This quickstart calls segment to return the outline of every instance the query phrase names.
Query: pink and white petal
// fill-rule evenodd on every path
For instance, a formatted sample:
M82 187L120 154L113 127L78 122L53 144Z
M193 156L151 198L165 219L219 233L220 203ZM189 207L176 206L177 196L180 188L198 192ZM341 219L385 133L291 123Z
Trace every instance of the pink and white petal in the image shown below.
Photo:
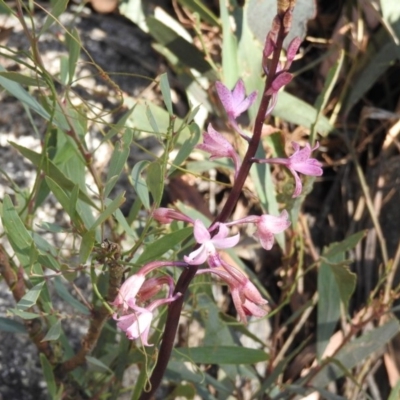
M204 263L207 260L208 254L204 245L202 245L197 249L190 253L188 256L184 256L184 261L190 265L200 265Z
M267 313L268 312L254 303L246 299L243 304L243 310L244 308L246 314L249 315L251 315L259 318L264 317Z
M320 176L323 174L322 165L318 160L313 159L309 159L308 162L300 163L292 166L296 171L301 173L305 175L314 176Z
M233 102L232 96L232 92L224 85L221 82L217 81L215 85L218 95L223 106L227 113L227 114L232 113L234 107Z
M209 240L210 240L211 236L209 232L201 220L197 219L196 219L194 223L194 236L197 243L201 244Z
M253 303L260 305L264 305L268 303L268 301L262 297L260 293L253 283L249 280L248 279L246 283L243 287L241 291L242 295Z
M230 237L227 237L219 239L215 237L212 240L212 241L216 248L221 249L231 248L233 247L239 242L240 238L240 234L239 233L235 235Z
M295 180L295 188L292 196L293 198L297 197L301 194L302 190L302 183L300 178L296 171L291 168L289 168L289 169L293 176Z
M273 247L274 241L274 235L269 231L263 232L261 233L259 229L258 231L255 235L258 239L259 240L261 245L265 250L269 250Z
M242 301L239 291L236 289L231 289L231 294L234 305L238 314L239 318L243 324L247 324L246 312L245 311L243 308Z

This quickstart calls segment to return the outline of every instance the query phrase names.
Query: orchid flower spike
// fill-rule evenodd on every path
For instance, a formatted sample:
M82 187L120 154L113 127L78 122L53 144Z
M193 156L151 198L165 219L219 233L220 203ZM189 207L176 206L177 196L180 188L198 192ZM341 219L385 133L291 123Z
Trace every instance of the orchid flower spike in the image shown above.
M312 149L309 143L307 143L304 148L300 149L300 145L296 142L292 142L293 149L295 150L291 156L287 158L254 159L255 162L261 163L278 164L286 166L294 177L295 181L295 187L293 195L294 198L299 196L302 191L302 183L298 173L310 176L320 176L323 174L322 163L316 159L310 157L312 152L319 147L318 141Z
M232 159L234 163L235 167L235 177L239 169L241 162L239 157L237 153L227 139L214 129L211 124L209 124L206 132L203 133L203 143L195 147L211 154L210 160L227 157Z
M253 104L255 100L257 95L257 91L252 92L247 98L246 96L244 83L242 79L239 79L235 86L231 92L225 85L218 81L216 83L216 88L218 95L225 110L229 118L235 119L245 111Z
M204 225L201 220L196 220L194 226L194 236L197 243L201 246L188 255L184 257L185 262L191 265L198 265L202 264L207 260L210 266L213 267L220 264L220 259L217 253L217 249L222 249L234 247L239 242L240 234L228 237L229 231L228 227L224 224L219 223L213 226L219 229L218 233L212 237L210 233Z

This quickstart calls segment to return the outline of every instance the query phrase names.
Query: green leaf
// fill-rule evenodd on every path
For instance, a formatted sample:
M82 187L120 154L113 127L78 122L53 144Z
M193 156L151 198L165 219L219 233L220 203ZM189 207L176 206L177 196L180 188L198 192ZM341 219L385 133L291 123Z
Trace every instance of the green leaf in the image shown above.
M12 142L9 143L21 153L21 154L32 162L38 169L43 170L45 174L58 184L64 191L72 191L75 186L75 183L65 176L65 174L50 160L46 157L29 149ZM97 205L80 189L79 198L94 208L98 209Z
M353 341L346 344L338 353L335 358L336 362L323 367L322 369L315 377L312 381L312 385L319 387L324 387L333 381L343 376L345 372L343 370L339 365L343 367L351 374L350 370L361 363L369 357L369 356L383 347L399 332L400 326L399 322L394 319L385 324L372 330L367 332Z
M193 123L189 127L191 134L189 138L185 141L179 150L171 166L168 171L168 176L170 176L176 169L178 167L189 157L193 150L196 145L198 144L201 133L198 125Z
M46 32L53 23L57 21L58 23L57 19L66 9L68 2L68 0L58 0L54 2L53 3L53 7L51 11L49 12L43 25L40 31L39 36Z
M86 263L89 257L92 252L94 246L95 240L96 235L95 230L88 230L82 237L82 239L79 252L79 262L82 264Z
M39 77L31 77L12 71L8 71L4 72L0 72L0 77L3 77L7 79L18 83L22 85L38 87L46 85L45 84L45 82Z
M265 361L268 359L268 354L261 350L254 349L236 346L222 346L218 347L210 346L204 346L202 347L178 348L173 349L172 357L181 361L184 362L189 360L195 363L210 364L252 364Z
M72 83L74 77L77 64L80 54L81 47L81 43L78 30L76 28L72 28L71 31L66 33L65 39L68 50L68 69L69 75L68 84Z
M57 320L54 325L52 325L48 331L45 336L42 340L42 342L47 341L51 341L58 340L62 332L61 324L61 320Z
M317 354L320 359L334 331L340 316L340 308L341 302L347 310L349 300L355 289L356 285L356 275L350 271L347 265L351 261L345 261L346 256L346 252L354 248L365 235L365 231L360 232L352 235L341 242L332 244L323 251L321 265L318 274L318 291L319 295L317 315L318 326L317 327Z
M7 234L7 238L16 254L20 262L24 268L30 267L30 262L31 246L33 241L32 238L15 209L9 196L5 195L3 202L2 213L2 220L5 231Z
M17 308L22 311L24 311L28 309L36 304L42 290L45 283L45 281L42 281L30 289L20 300L17 304Z
M170 28L157 19L152 17L147 17L147 23L150 34L162 45L178 58L180 62L184 64L188 67L196 70L203 76L213 81L217 79L216 74L209 63L205 60L204 53Z
M111 216L125 201L125 192L121 192L112 202L108 198L106 201L107 206L106 208L100 215L91 227L90 230L94 230L101 224Z
M224 0L220 0L219 3L220 11L220 15L222 22L222 33L223 31L222 40L222 66L224 82L228 88L232 88L236 83L238 79L239 75L238 68L238 60L237 53L238 49L237 43L237 39L233 32L231 28L231 17L228 10L228 3Z
M392 390L388 398L388 400L398 400L400 397L400 379L398 382Z
M318 122L321 114L325 108L328 102L334 87L335 86L340 73L344 58L344 50L340 50L340 55L338 59L335 64L331 67L327 75L323 90L320 93L316 101L315 106L317 113L315 121L312 125L311 130L310 137L310 141L313 146L316 135L315 129Z
M136 263L140 264L144 264L155 259L159 258L167 252L172 250L193 233L193 227L188 227L182 229L175 232L170 233L151 243L147 245L143 253L139 257Z
M25 89L23 89L21 85L13 81L2 76L0 76L0 85L13 96L15 97L25 105L29 108L33 110L38 114L48 121L50 120L50 116L48 112L38 103L36 99L29 94ZM0 65L0 72L6 72L5 68ZM62 128L67 128L66 126Z
M39 314L23 311L15 308L8 311L12 312L15 315L25 320L28 320L38 318L41 316Z
M43 353L40 353L40 359L41 365L43 372L44 377L47 385L47 389L51 398L51 399L55 399L57 395L57 388L52 366L46 357Z
M144 168L146 168L150 161L144 160L136 163L131 173L131 177L133 182L133 186L143 205L147 210L150 209L150 204L149 193L147 185L145 180L141 177L141 173Z
M151 108L148 106L146 106L146 115L150 125L153 133L160 134L160 130L157 123L156 119L152 113Z
M54 287L59 297L76 309L79 313L81 313L85 315L90 315L90 312L87 307L80 302L71 295L64 284L61 277L55 277L53 281L54 285Z
M101 372L111 373L113 376L113 372L108 366L98 359L94 357L88 356L85 357L89 365L90 369L95 370Z
M25 326L19 322L14 320L10 318L2 317L0 317L0 331L14 333L27 333Z
M159 161L154 161L148 166L147 171L147 175L146 180L147 186L153 198L153 200L156 205L160 204L163 192L164 186L164 181L163 172Z
M104 194L105 197L109 196L111 191L115 185L123 170L126 162L129 156L130 151L130 147L133 137L133 133L132 129L127 128L122 136L121 141L117 141L115 145L113 153L110 160L108 174L107 172L106 184Z
M167 73L165 73L160 76L160 88L161 90L164 103L168 111L171 116L173 115L173 110L171 96L171 90L169 84L168 77Z
M308 128L311 128L317 116L317 112L314 107L286 92L279 92L277 103L272 113L275 116L281 118L286 121ZM325 137L333 128L326 117L320 116L316 125L315 130Z
M204 1L198 0L178 0L179 3L196 13L198 13L201 19L202 19L206 22L214 26L218 26L221 24L220 23L217 17L206 5Z

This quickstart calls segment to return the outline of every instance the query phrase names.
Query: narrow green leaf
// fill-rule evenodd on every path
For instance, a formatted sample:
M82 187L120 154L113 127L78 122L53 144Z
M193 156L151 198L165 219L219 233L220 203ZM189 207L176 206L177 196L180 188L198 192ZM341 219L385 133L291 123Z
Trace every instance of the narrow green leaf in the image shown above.
M80 54L81 47L81 43L78 30L76 28L72 28L71 31L66 33L65 39L68 50L69 77L68 84L72 83L74 77L77 64Z
M36 304L42 290L45 283L45 281L42 281L30 289L20 300L17 304L17 308L20 310L24 311L28 309Z
M19 322L14 320L10 318L2 317L0 317L0 331L14 333L27 333L25 326Z
M191 135L183 144L179 150L171 166L168 171L168 176L170 176L176 169L178 167L189 157L193 150L196 145L198 144L201 133L199 128L197 124L190 124L189 127Z
M115 145L113 153L110 160L108 174L107 172L106 184L104 194L105 197L108 197L111 191L115 185L123 170L126 162L129 156L130 151L130 147L133 137L133 130L128 128L127 128L122 136L121 141L117 141Z
M90 230L94 230L115 212L125 201L125 192L121 192L112 202L108 198L106 201L107 206L106 208L100 215L91 227Z
M8 310L11 312L15 315L25 320L28 320L38 318L40 317L40 315L35 313L24 311L23 311L16 308Z
M195 363L210 364L253 364L259 362L266 361L268 358L268 354L261 350L254 349L236 346L221 346L219 347L207 346L201 347L179 348L174 349L172 356L173 357L184 362L189 360Z
M47 341L51 341L58 340L60 336L62 331L61 324L61 320L57 320L55 324L50 327L50 328L43 339L42 338L42 342Z
M141 172L146 168L149 163L147 160L143 160L136 163L131 173L131 177L133 182L133 186L143 205L147 210L150 209L150 205L149 192L146 182L141 176Z
M170 233L153 242L147 245L143 253L141 254L136 262L139 264L144 264L150 261L160 257L170 250L172 250L193 233L193 227L187 227L175 232Z
M286 92L279 92L277 103L272 113L275 116L283 119L289 122L308 128L310 128L316 119L317 113L316 109L312 106L290 94ZM333 130L333 126L331 125L326 117L322 116L321 115L315 128L317 132L324 136L326 136L329 132Z
M146 180L147 186L153 198L154 203L158 205L161 201L162 196L164 187L164 179L161 166L159 162L155 161L150 164L147 169L147 175Z
M36 99L29 94L25 89L23 89L21 85L13 81L2 76L0 76L0 85L13 96L19 100L25 105L29 108L33 110L38 114L48 121L50 120L50 116L48 112L38 103ZM0 65L0 72L6 72L5 68Z
M398 400L400 397L400 379L398 382L392 390L389 396L388 400Z
M237 44L237 39L232 30L231 25L231 17L229 13L228 7L228 3L224 0L220 0L219 3L220 12L220 16L222 21L222 30L223 34L222 39L222 65L224 81L227 87L232 88L236 83L238 79L239 75L238 69Z
M5 78L11 81L13 81L22 85L38 87L44 86L45 82L39 77L31 77L12 71L7 71L5 72L0 72L0 76Z
M372 330L367 332L353 341L345 345L338 353L335 358L336 363L332 363L324 367L315 377L312 381L312 385L319 387L324 387L328 384L344 375L344 370L338 365L341 365L348 370L351 376L351 369L365 360L373 353L377 351L388 343L400 330L400 325L398 321L394 319L385 324ZM307 379L307 376L303 378Z
M160 88L161 90L164 103L168 111L171 116L173 115L173 110L171 96L171 90L169 84L168 77L167 73L165 73L160 76Z
M318 358L321 358L323 353L338 322L340 315L340 307L342 302L347 310L349 300L355 289L356 285L356 275L350 271L347 265L351 261L346 261L346 253L355 247L360 240L365 236L365 232L362 231L347 238L341 242L331 244L328 248L324 249L322 256L322 262L318 274L318 291L319 295L317 315L317 352Z
M313 146L315 140L316 134L316 127L320 116L327 104L331 95L333 89L336 84L341 68L343 64L344 56L344 50L341 50L338 59L332 67L330 68L325 81L323 89L318 96L316 101L315 106L317 113L315 120L311 127L310 141Z
M40 359L41 365L49 394L51 398L51 399L55 399L57 394L57 388L52 366L46 357L43 353L40 353Z
M43 25L40 31L39 36L46 32L53 23L57 21L58 17L65 11L68 3L68 0L58 0L53 3L53 7L51 11L49 12Z
M160 134L160 130L158 126L157 122L153 114L152 113L151 108L147 106L146 109L146 115L150 125L153 133Z
M87 307L80 302L70 294L68 290L64 284L61 277L55 277L53 281L54 287L59 297L76 309L79 312L85 315L90 315L90 312Z
M89 229L82 237L82 239L79 252L79 262L83 264L85 264L93 250L96 234L95 235L95 230Z
M24 268L29 268L30 266L32 238L15 209L13 204L9 196L6 194L3 200L2 215L2 220L5 231L7 233L7 237L20 262Z
M220 23L216 15L209 9L204 1L198 0L178 0L179 3L196 13L198 13L201 19L202 19L206 22L214 26L218 26L221 24Z
M65 174L50 160L40 154L33 151L29 149L12 142L9 143L19 151L22 155L28 159L38 168L42 169L47 176L48 176L61 187L64 191L72 191L75 186L75 183L65 176ZM80 189L79 198L94 208L98 209L97 205Z
M186 40L169 27L168 27L160 21L152 17L148 17L147 22L150 34L162 45L172 52L179 60L182 63L188 67L197 70L200 74L213 81L218 78L211 65L205 60L204 53Z
M88 356L85 357L91 369L93 369L101 372L105 372L113 374L113 372L108 366L98 359L94 357Z

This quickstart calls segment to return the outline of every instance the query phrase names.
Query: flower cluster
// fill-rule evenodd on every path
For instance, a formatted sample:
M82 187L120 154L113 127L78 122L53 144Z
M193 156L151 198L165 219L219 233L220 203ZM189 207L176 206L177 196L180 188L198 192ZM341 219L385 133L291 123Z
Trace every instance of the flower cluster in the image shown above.
M153 211L153 218L163 224L180 221L193 225L193 233L196 245L193 251L183 257L183 261L154 261L143 266L138 272L127 279L120 288L119 294L112 304L117 309L113 317L117 322L117 326L124 331L129 339L141 339L142 344L148 346L149 331L155 310L160 306L171 303L180 297L182 293L176 292L173 279L167 274L160 276L147 276L150 272L163 267L174 267L195 268L197 275L209 273L215 275L229 287L233 302L241 321L246 324L247 316L263 317L267 314L264 307L267 303L256 287L242 271L227 262L219 251L237 246L241 234L230 235L230 228L235 225L252 224L255 228L255 235L264 249L270 250L274 243L274 235L282 232L290 225L288 212L284 210L277 216L267 214L259 215L251 215L238 220L226 222L215 222L208 229L200 219L194 220L181 212L168 208L159 208ZM287 30L290 23L289 19L277 16L274 20L272 29L267 36L263 53L263 68L266 74L270 73L270 68L275 70L263 95L264 100L269 96L268 116L274 108L279 90L291 81L292 75L288 72L300 45L300 40L296 37L289 45L287 51L287 59L285 63L277 62L276 57L280 32ZM313 176L322 176L322 164L311 156L312 152L318 148L318 143L313 147L307 144L301 149L299 143L293 142L294 153L290 157L262 159L248 157L246 165L249 169L249 163L271 163L285 166L295 178L294 198L302 193L302 183L298 173ZM257 96L256 90L246 97L244 82L240 79L232 91L220 82L216 82L216 88L220 101L226 112L228 120L233 129L253 146L253 141L242 130L236 119L251 107ZM233 161L236 177L241 173L247 172L237 152L229 141L209 124L203 135L203 142L196 147L210 154L210 159L228 158ZM167 286L166 296L160 298L160 292Z

